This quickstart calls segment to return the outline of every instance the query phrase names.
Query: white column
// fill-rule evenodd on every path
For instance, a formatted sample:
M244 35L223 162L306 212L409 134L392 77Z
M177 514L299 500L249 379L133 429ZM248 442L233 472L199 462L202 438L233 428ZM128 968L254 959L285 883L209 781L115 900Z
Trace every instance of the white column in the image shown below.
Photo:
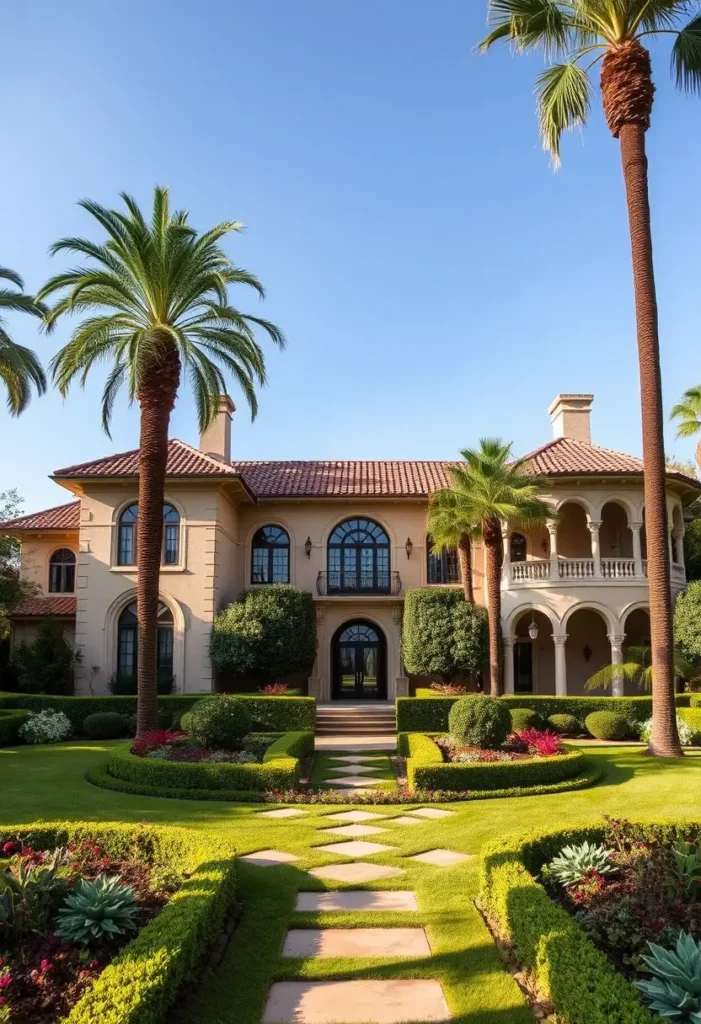
M673 533L673 548L675 557L673 558L673 562L678 565L684 565L683 537L684 535L683 530L679 530Z
M503 635L503 649L504 647L503 657L504 693L508 695L514 693L514 646L516 639L516 635Z
M633 555L634 559L634 571L636 577L643 577L641 537L642 522L629 522L629 526L632 532Z
M502 573L502 579L507 586L510 581L510 531L507 523L502 523L502 536L503 550Z
M548 523L548 528L550 543L550 579L555 581L558 577L558 563L557 540L557 525L554 523Z
M587 524L590 533L591 549L594 566L594 575L597 579L601 577L601 555L600 548L599 533L602 522L594 520L589 520Z
M553 634L552 637L554 645L555 663L555 687L557 696L567 696L566 662L566 643L568 636L567 634Z
M623 656L622 645L625 639L625 634L607 634L611 647L611 664L615 666L623 663ZM612 696L620 697L624 695L624 680L622 675L617 675L614 679L612 689Z
M674 551L672 534L671 530L668 534L668 543L669 555L670 569L674 561Z

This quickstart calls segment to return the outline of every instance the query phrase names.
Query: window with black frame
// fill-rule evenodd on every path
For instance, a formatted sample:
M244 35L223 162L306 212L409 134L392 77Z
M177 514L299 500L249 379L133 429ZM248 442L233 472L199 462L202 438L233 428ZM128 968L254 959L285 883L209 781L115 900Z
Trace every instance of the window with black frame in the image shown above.
M333 531L329 539L327 552L328 568L328 592L347 592L388 593L391 587L390 548L388 536L379 524L367 518L353 518L340 523Z
M427 554L427 578L429 585L450 584L459 583L460 579L459 563L456 548L450 548L437 552L433 548L433 538L427 534L426 544Z
M259 529L254 536L252 544L251 569L251 583L258 584L289 583L290 579L289 568L290 544L289 536L283 528L275 525L268 525Z
M138 632L137 605L135 601L125 608L120 616L118 624L118 643L117 672L123 679L136 677L138 665ZM173 614L164 603L159 603L158 610L157 643L157 669L159 677L173 676Z
M138 504L133 504L123 511L119 520L117 554L117 565L122 566L129 566L136 565L137 557L137 542ZM165 566L179 564L180 517L178 512L171 504L165 503L163 507L163 532L161 564Z
M75 578L76 556L70 549L63 548L54 552L50 558L49 573L49 593L75 593Z

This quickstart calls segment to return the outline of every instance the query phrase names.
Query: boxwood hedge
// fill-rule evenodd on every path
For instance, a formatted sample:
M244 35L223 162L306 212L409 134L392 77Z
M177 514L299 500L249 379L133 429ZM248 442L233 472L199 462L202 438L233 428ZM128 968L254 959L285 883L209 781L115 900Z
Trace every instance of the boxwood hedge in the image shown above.
M28 714L28 711L19 709L4 709L0 708L0 746L9 745L14 745L21 741L19 737L19 731Z
M697 745L701 744L701 707L694 706L689 708L678 708L677 714L680 719L690 726L694 733L692 737L692 744Z
M171 866L185 876L182 885L159 914L148 922L87 989L64 1020L64 1024L159 1024L168 1018L169 1010L177 1002L180 986L189 980L220 931L226 912L234 901L236 884L235 851L228 832L173 827L84 822L42 822L37 825L0 825L0 845L7 841L21 842L39 849L92 837L112 855L128 857L138 850L157 863Z
M587 824L549 831L534 831L488 843L482 850L480 899L502 937L512 944L517 958L552 1004L558 1020L565 1024L650 1024L655 1019L641 1003L636 990L614 967L567 911L552 900L534 877L543 865L566 845L587 840L601 841L604 827ZM641 822L641 839L650 839L651 830L658 834L668 833L679 839L698 833L699 822Z

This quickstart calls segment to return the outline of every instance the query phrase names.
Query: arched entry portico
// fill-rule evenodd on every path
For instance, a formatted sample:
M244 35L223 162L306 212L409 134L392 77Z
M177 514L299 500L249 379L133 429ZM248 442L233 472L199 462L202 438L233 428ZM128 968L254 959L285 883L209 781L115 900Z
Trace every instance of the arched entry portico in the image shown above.
M357 619L345 623L334 633L331 646L332 682L331 695L333 700L387 700L387 652L385 635L376 624L362 619Z

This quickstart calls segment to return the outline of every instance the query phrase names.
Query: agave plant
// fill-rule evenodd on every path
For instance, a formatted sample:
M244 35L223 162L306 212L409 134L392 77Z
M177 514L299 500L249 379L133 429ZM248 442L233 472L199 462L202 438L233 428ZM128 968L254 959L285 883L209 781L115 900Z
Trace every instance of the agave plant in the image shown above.
M654 943L648 943L650 953L642 958L655 977L650 981L642 980L634 982L650 1009L663 1017L673 1019L681 1024L701 1024L701 946L691 935L681 931L673 951Z
M612 857L612 853L602 845L595 845L585 841L577 846L568 846L563 848L558 856L553 859L547 866L545 873L548 877L565 886L573 885L585 878L589 873L595 871L602 875L611 875L616 873L618 868Z
M66 898L63 906L59 911L59 925L56 931L56 936L70 941L88 943L92 940L111 937L136 928L135 917L137 910L132 889L117 878L102 874L93 880L81 879L76 888Z

